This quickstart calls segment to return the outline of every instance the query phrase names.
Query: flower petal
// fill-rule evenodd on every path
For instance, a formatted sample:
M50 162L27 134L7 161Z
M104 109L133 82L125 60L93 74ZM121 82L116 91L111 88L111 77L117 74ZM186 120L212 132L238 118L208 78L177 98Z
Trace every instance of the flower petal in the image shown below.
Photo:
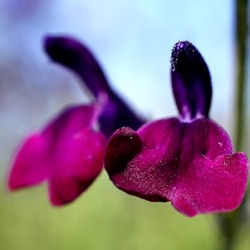
M145 121L145 120L137 115L123 100L116 96L112 96L114 97L111 99L106 103L102 113L100 116L99 120L100 124L100 130L108 137L112 135L112 134L115 130L124 126L133 128L134 129L138 129Z
M219 212L223 212L232 210L239 206L245 192L247 180L248 161L244 153L232 154L232 147L230 139L224 130L219 126L208 119L197 119L189 123L180 122L177 118L171 118L146 124L136 132L126 128L127 133L124 133L125 128L116 131L111 137L106 149L105 162L105 167L111 179L116 186L126 192L151 201L171 201L176 208L181 212L189 216L192 216L198 213ZM119 157L119 155L123 155L122 148L131 148L133 157ZM124 140L125 134L128 139L131 133L138 143L138 151L133 150L136 144L131 140ZM119 141L125 145L118 147ZM130 156L130 151L125 154ZM234 185L238 188L233 189Z
M176 43L172 51L171 60L172 67L171 68L172 85L176 103L181 117L184 121L192 120L193 118L208 117L211 101L212 94L211 79L209 71L205 61L199 52L190 42L185 41Z
M91 104L89 105L80 105L70 106L66 108L49 123L42 131L42 135L46 141L49 147L56 145L54 144L64 143L67 139L72 137L72 135L79 132L83 129L88 128L92 128L96 123L99 117L102 107L98 104Z
M190 170L187 175L184 176L176 182L172 196L171 202L176 209L188 216L193 216L200 213L205 213L228 212L234 210L241 204L246 188L247 179L248 173L247 169L248 163L248 159L244 153L234 153L236 154L218 156L213 162L206 159L202 160L200 159L192 163L192 171Z
M110 92L112 92L103 71L98 62L88 48L77 40L73 38L65 36L46 36L44 39L44 48L48 55L53 61L62 65L72 70L79 75L82 79L84 83L97 99L101 93L105 93L109 95Z
M53 205L63 205L73 201L76 198L84 191L85 191L101 172L103 165L103 160L106 142L106 138L101 133L95 132L90 129L86 129L71 136L57 148L58 152L51 160L51 164L53 166L49 180L49 184L50 198Z
M168 195L171 190L171 183L175 180L176 176L179 153L183 134L183 129L178 119L174 118L171 119L158 121L147 124L141 127L137 133L131 129L127 128L118 129L111 137L107 146L104 160L106 169L111 179L116 186L126 192L151 201L168 201ZM128 149L126 155L124 155L124 148ZM125 157L129 155L131 157Z
M48 172L47 166L44 161L45 155L45 149L43 139L40 134L34 134L29 137L23 144L18 153L12 165L9 177L8 183L9 189L13 191L22 188L38 184L47 178Z
M51 59L56 62L74 71L82 78L83 82L103 107L102 113L99 120L101 130L106 136L110 136L117 128L124 126L128 126L134 129L138 129L145 121L134 112L127 103L122 100L110 87L102 69L92 53L87 47L75 39L67 36L46 36L44 40L44 46L45 50Z
M100 133L92 131L92 128L98 117L100 107L97 105L81 106L69 107L62 112L47 125L44 130L29 137L18 152L11 169L8 183L11 190L15 190L21 188L38 184L42 181L55 175L60 175L62 171L72 171L70 170L79 167L72 164L78 164L77 161L83 162L82 158L98 157L94 159L92 164L89 164L87 160L85 164L86 170L82 170L90 172L88 177L85 173L85 177L86 184L91 183L101 170L102 166L100 162L100 157L103 157L104 148L106 143L106 138ZM80 159L78 154L83 153L87 154ZM82 138L81 140L75 139L86 136L86 139ZM70 161L66 161L67 157L70 157ZM89 141L89 145L85 143ZM67 165L67 169L64 165L63 164ZM87 148L93 146L91 149ZM86 149L81 147L87 147Z

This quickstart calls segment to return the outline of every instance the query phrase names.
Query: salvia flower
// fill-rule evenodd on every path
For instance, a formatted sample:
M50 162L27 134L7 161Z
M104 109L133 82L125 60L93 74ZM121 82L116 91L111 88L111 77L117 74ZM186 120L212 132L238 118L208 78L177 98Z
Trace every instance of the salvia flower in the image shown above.
M74 105L67 107L61 112L40 131L33 134L28 137L21 146L15 158L11 167L8 183L10 189L14 190L39 184L44 181L48 181L50 199L52 204L58 206L71 202L79 196L82 192L86 190L99 174L103 167L104 154L107 138L118 128L122 126L129 126L136 129L143 124L143 120L136 115L129 107L110 87L102 70L97 61L89 50L82 44L73 38L62 36L47 36L44 40L44 48L51 60L64 66L73 71L80 76L84 85L88 88L93 95L95 100L93 103L85 105Z
M171 73L173 93L179 112L179 117L158 120L145 124L136 131L129 127L123 127L119 129L110 137L105 154L105 167L114 185L120 189L128 193L150 201L170 201L177 210L188 216L204 213L228 212L237 208L241 203L246 189L248 174L248 159L244 153L233 153L232 144L228 135L221 127L209 118L209 112L211 101L212 91L210 74L206 64L198 50L190 43L186 41L176 43L172 51L171 64Z

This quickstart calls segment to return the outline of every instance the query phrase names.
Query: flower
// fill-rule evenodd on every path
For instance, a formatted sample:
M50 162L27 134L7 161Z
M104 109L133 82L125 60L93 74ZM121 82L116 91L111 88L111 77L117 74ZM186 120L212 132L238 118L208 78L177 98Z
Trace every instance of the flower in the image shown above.
M222 127L209 119L209 112L212 93L210 73L206 64L198 50L189 42L185 41L176 43L172 51L171 64L171 73L173 93L179 112L179 117L158 120L145 124L136 131L128 127L123 127L117 130L110 138L106 148L105 157L105 167L114 185L127 193L151 201L170 201L178 211L190 217L198 214L209 213L226 212L236 209L241 203L247 186L248 170L248 159L244 153L233 153L232 144L229 137Z
M132 110L110 87L102 70L97 61L88 49L82 44L73 38L62 36L46 36L44 40L44 48L49 57L55 62L64 66L78 74L84 83L94 96L95 100L92 104L82 105L72 105L66 108L61 112L40 131L33 134L28 137L21 146L15 157L11 167L8 182L9 190L16 190L26 187L36 185L46 180L48 182L50 199L52 204L58 206L66 204L76 199L81 193L85 191L100 173L103 167L103 160L107 137L111 135L114 130L122 126L130 126L136 129L143 124L143 119L139 118Z

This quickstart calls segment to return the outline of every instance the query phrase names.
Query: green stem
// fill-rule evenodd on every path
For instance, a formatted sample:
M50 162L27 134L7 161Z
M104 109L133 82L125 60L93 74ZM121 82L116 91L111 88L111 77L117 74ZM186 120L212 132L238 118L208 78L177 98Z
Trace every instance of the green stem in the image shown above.
M247 45L247 36L248 14L248 0L236 0L235 3L236 12L235 19L236 20L235 27L235 35L236 69L236 103L235 108L236 106L235 115L236 115L235 120L235 151L239 151L243 150L243 144L245 128L245 105L246 83L245 85L246 79L246 67Z
M243 151L244 143L244 139L246 120L246 115L245 111L246 103L246 67L247 45L247 34L248 12L248 0L235 0L235 49L236 55L235 59L236 63L236 92L235 115L235 151ZM236 238L242 223L242 215L245 203L245 201L243 201L242 205L236 210L230 213L226 214L219 215L218 219L220 227L220 229L224 239L222 249L226 250L230 250L234 249L235 243Z

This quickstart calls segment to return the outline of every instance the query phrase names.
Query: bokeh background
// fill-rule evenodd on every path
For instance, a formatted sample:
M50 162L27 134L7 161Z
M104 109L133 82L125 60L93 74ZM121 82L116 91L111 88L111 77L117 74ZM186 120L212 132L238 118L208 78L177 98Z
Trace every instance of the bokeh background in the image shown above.
M209 215L187 218L175 211L168 203L150 203L127 195L113 187L104 171L98 179L77 201L63 208L55 208L50 205L47 198L46 184L35 188L14 193L9 193L6 187L6 180L11 159L19 144L26 135L42 127L48 119L69 103L88 102L91 98L82 90L80 80L71 72L50 62L43 51L42 39L45 34L66 34L77 38L87 44L99 60L105 71L113 88L141 114L149 119L173 116L177 114L172 95L169 72L171 48L178 40L189 40L199 49L209 66L213 82L213 98L211 112L211 117L223 126L233 136L235 75L234 32L234 1L224 0L217 1L183 0L168 1L162 0L64 0L0 0L0 164L0 249L6 250L61 249L130 249L134 250L173 249L219 249L220 235L213 216ZM250 245L250 234L248 227L244 227L240 240L239 249L247 249Z

